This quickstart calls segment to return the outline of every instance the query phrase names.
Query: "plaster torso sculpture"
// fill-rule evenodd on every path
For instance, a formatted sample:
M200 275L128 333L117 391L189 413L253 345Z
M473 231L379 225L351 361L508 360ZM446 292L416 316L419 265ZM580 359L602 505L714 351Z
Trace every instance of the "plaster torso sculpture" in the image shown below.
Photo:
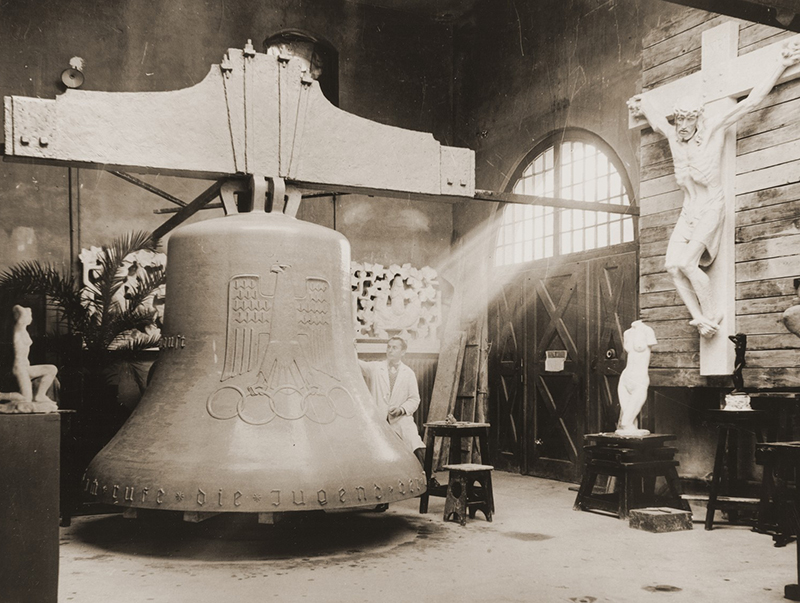
M618 394L620 405L620 416L616 435L639 437L649 435L650 431L643 429L638 429L635 422L647 398L649 383L649 376L648 372L651 352L650 348L657 343L654 330L639 320L632 323L630 328L623 333L623 346L627 354L627 361L626 366L620 376L618 387Z
M800 44L790 42L784 49L778 62L765 79L755 86L747 97L727 111L717 115L706 115L701 102L688 99L681 100L673 110L674 126L670 125L666 116L648 100L647 96L635 96L627 103L633 116L645 118L653 129L667 138L672 155L676 181L684 196L682 211L670 238L666 254L666 268L692 317L691 323L703 337L714 337L724 317L722 311L717 307L708 277L701 268L712 264L719 248L721 232L724 219L725 201L721 168L722 152L726 129L759 104L776 84L784 70L800 61Z
M0 393L0 400L8 402L0 406L0 412L13 413L52 412L57 410L57 404L45 394L56 378L57 368L53 365L31 365L28 358L32 341L27 330L32 321L31 309L17 305L13 308L15 323L13 337L14 361L12 371L19 385L20 393Z

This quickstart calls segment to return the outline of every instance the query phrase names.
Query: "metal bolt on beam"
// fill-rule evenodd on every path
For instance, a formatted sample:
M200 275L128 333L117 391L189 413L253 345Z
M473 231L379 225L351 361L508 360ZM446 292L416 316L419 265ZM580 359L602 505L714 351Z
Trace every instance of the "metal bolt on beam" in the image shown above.
M23 145L27 145L31 142L30 141L29 137L22 135L24 136L20 136L20 144Z
M40 146L45 147L49 145L49 141L48 137L44 136L43 136L39 138L39 142Z
M227 78L230 73L233 69L233 67L228 53L225 53L220 64L220 68Z

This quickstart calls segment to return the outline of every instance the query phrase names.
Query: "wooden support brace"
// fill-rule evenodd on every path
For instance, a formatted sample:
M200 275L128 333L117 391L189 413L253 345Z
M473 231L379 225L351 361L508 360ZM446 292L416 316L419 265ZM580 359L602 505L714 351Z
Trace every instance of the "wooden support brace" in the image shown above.
M282 513L258 512L258 524L274 525L278 523L282 517Z
M206 520L221 514L218 512L192 512L186 511L183 515L183 520L186 522L195 523L199 523Z
M208 188L195 199L180 210L163 224L153 231L152 239L158 240L196 213L203 207L219 195L222 186L226 179L220 179Z

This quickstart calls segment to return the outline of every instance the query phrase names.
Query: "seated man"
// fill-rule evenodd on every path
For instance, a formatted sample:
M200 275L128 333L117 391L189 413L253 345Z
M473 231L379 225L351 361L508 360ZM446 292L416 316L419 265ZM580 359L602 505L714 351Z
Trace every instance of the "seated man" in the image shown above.
M425 445L419 435L413 416L420 402L417 380L413 370L402 362L407 349L407 342L400 337L390 337L387 343L386 360L368 362L359 360L362 372L378 407L386 410L386 417L388 422L418 459L420 463L424 462Z

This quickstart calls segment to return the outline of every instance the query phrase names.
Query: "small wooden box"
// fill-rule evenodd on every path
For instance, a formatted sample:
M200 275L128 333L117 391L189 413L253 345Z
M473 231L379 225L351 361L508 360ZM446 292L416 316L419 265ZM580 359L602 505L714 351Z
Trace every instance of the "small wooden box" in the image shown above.
M666 507L648 508L632 509L630 512L629 527L656 533L686 530L692 529L692 512L684 510Z

